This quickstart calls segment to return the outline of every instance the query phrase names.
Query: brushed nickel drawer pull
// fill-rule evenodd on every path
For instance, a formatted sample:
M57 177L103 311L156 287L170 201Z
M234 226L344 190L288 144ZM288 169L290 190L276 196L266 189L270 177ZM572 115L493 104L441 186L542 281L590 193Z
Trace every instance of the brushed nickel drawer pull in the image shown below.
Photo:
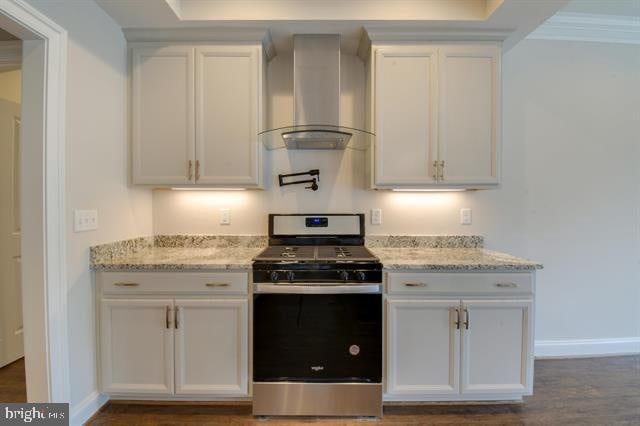
M427 287L427 284L425 283L405 283L404 285L407 287Z
M139 283L129 282L117 282L113 285L120 287L135 287L140 285Z
M228 287L231 285L228 283L206 283L206 286L209 287Z
M171 309L171 307L167 305L166 307L165 316L165 325L167 329L170 329L171 325L170 315Z
M501 288L517 288L518 286L518 284L510 282L506 282L504 283L498 283L497 282L496 287Z
M192 160L189 160L188 163L188 180L192 180L193 176L193 165Z
M464 325L466 330L470 329L469 328L470 320L470 316L469 312L467 308L464 309L465 314L465 318Z
M176 306L174 312L174 319L175 329L178 329L179 327L179 312L180 306Z
M455 308L456 316L456 322L455 320L456 329L460 330L460 312L459 308Z

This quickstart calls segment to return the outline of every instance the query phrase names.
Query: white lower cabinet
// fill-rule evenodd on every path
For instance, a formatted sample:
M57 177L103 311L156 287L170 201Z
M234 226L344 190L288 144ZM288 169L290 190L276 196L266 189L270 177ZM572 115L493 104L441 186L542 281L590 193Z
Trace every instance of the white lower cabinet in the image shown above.
M505 285L505 279L498 274L481 276L477 288L468 298L460 290L468 291L473 275L457 278L458 273L406 274L397 273L388 275L389 293L386 297L386 354L385 399L398 401L518 399L533 392L533 290L526 286ZM506 289L504 299L496 298L494 289ZM533 276L522 276L521 281L533 284ZM486 284L492 281L497 284L490 287ZM448 282L451 288L444 287Z
M455 394L459 393L459 342L460 332L456 327L452 327L452 319L459 307L459 300L402 300L387 300L387 330L388 334L387 355L387 393L397 395L406 395Z
M103 299L101 305L100 331L101 341L101 364L102 390L107 393L126 394L137 394L172 395L174 386L174 333L170 320L174 300L166 299L149 300L145 299L129 299L123 300Z
M529 361L531 325L530 316L532 302L528 300L462 300L465 326L462 335L462 394L527 394L530 384L529 374L530 365Z
M248 300L230 299L228 300L176 300L175 353L175 391L176 395L193 394L247 395L248 389Z
M228 281L221 273L210 275L207 280L206 274L172 273L168 271L166 278L174 283L161 286L154 280L154 273L104 273L100 274L99 350L101 391L110 395L147 398L155 396L165 398L179 397L212 398L245 397L249 395L248 377L249 343L249 310L247 274L229 273ZM196 286L202 279L216 285ZM240 288L240 277L245 284Z

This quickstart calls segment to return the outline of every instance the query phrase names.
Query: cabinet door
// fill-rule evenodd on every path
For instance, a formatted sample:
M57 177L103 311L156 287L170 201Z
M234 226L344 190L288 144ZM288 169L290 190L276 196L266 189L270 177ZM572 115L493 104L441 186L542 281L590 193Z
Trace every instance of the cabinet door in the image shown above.
M481 47L444 47L439 50L439 69L439 159L443 165L441 184L489 184L498 183L500 123L500 48L491 46Z
M436 159L435 87L437 68L437 56L434 48L427 46L379 47L375 51L374 101L375 109L375 186L418 185L435 184L433 163Z
M102 379L101 387L103 392L114 394L142 394L169 395L173 394L174 376L173 368L174 362L173 352L174 338L171 317L173 304L172 300L119 300L103 299L101 304L100 337L100 352Z
M132 128L133 182L139 184L182 184L193 183L193 170L195 158L194 117L194 49L190 47L142 47L132 49Z
M446 395L459 393L459 340L460 332L457 326L458 314L460 307L459 300L440 300L436 301L418 300L401 300L387 299L387 357L386 392L390 395Z
M175 350L176 362L176 394L241 395L248 395L248 301L244 299L229 299L225 300L176 300L176 346Z
M261 76L260 48L253 46L214 46L196 48L196 157L198 162L197 183L201 184L218 185L256 186L260 184L259 173L258 124L259 115Z
M463 301L462 364L462 394L521 394L529 392L531 385L530 370L532 366L530 354L532 329L531 312L532 301L528 300L507 300L495 301L491 300L473 301Z

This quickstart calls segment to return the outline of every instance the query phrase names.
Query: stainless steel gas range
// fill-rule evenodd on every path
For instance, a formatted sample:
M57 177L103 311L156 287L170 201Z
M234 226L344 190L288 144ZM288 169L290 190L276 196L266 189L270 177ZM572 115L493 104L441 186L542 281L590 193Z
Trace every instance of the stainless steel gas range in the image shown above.
M269 246L253 260L254 313L253 322L253 414L261 416L282 415L330 416L382 416L382 265L364 246L364 214L290 214L278 215L269 215Z

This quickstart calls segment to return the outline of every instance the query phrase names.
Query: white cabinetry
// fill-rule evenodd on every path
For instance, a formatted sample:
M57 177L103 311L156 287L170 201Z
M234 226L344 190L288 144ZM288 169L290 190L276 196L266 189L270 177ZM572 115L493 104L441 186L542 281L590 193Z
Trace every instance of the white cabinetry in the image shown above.
M262 99L263 55L261 45L244 44L230 45L164 46L137 44L131 49L132 63L132 124L133 182L137 184L176 185L190 184L217 187L261 187L260 147L257 139L262 119Z
M248 393L248 310L248 301L241 299L230 299L226 300L176 300L175 350L176 394L205 394L244 395Z
M490 187L499 183L500 135L500 88L501 84L500 69L501 50L498 46L484 45L374 45L371 53L370 76L372 98L370 114L376 136L373 158L374 172L372 186L382 188L475 188Z
M103 299L101 305L100 331L101 341L101 350L102 390L107 393L119 393L126 394L139 393L159 395L172 395L174 382L173 361L174 335L170 320L173 301L169 299L123 299L119 300Z
M387 273L388 293L386 300L386 345L387 349L385 397L389 400L472 400L517 399L532 393L533 379L533 273L404 273Z
M129 273L99 272L98 276L99 292L99 347L101 391L113 395L148 397L159 396L170 398L188 396L213 399L220 397L248 397L248 350L249 318L248 283L247 274L238 272L219 273L133 272Z
M194 114L194 51L192 47L178 46L168 47L139 47L132 50L132 85L131 89L132 123L132 150L133 182L139 184L185 184L194 183L193 174L189 175L189 161L192 165L195 159Z
M459 394L459 384L460 330L452 326L459 304L458 300L425 300L387 299L387 331L388 335L387 356L387 393L397 395Z

